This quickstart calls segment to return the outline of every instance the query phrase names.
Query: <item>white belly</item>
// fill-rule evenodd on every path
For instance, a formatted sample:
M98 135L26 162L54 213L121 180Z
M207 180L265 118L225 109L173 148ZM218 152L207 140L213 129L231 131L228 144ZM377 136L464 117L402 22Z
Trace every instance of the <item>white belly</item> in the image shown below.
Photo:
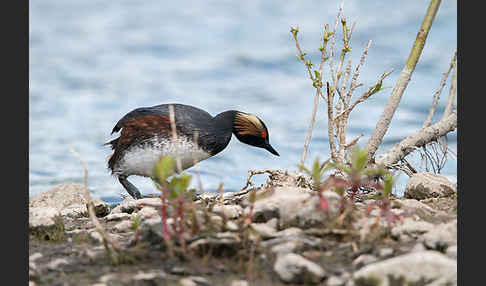
M126 152L117 165L115 173L130 175L137 175L151 177L153 173L153 169L155 165L161 157L170 156L173 160L180 159L182 171L191 167L196 163L210 157L211 155L200 148L196 148L195 144L185 138L179 137L176 144L172 141L154 139L141 146L132 147Z

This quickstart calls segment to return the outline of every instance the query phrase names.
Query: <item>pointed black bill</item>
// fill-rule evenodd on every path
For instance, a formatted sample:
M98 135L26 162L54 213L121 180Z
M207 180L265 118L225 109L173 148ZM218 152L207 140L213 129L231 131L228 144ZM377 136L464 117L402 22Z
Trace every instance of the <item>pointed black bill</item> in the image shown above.
M267 144L264 148L270 152L271 153L277 156L280 156L278 152L269 144Z

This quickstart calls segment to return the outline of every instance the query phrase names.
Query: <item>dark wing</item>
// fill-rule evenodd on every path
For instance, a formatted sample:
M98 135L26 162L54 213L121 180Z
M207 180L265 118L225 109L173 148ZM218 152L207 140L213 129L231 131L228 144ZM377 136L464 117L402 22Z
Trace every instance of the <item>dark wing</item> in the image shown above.
M123 117L112 130L117 133L121 128L121 133L119 137L107 143L115 150L108 162L109 168L113 170L114 165L120 158L123 152L131 146L137 145L139 143L156 136L161 136L163 137L170 136L170 120L168 115L139 113Z

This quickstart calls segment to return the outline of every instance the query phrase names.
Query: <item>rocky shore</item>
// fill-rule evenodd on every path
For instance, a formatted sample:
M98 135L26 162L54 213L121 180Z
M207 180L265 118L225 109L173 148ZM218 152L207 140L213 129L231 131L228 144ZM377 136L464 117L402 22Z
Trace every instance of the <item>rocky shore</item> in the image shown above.
M97 219L104 231L100 233L89 215L84 185L68 182L30 198L29 205L29 285L225 285L232 286L255 285L323 285L333 286L396 285L457 285L457 189L444 176L427 173L414 174L408 183L403 197L390 197L390 211L397 219L390 224L377 204L377 200L357 196L349 213L342 213L343 196L333 191L322 192L327 208L322 208L322 200L313 189L310 178L302 174L274 171L264 185L236 193L199 193L193 198L198 231L192 234L188 229L176 247L186 246L184 252L175 251L175 255L169 255L170 250L164 241L164 230L159 197L136 199L127 198L114 207L99 199L92 200ZM117 264L110 259L103 234L118 248L111 250L117 252ZM172 217L165 222L171 226L178 222Z

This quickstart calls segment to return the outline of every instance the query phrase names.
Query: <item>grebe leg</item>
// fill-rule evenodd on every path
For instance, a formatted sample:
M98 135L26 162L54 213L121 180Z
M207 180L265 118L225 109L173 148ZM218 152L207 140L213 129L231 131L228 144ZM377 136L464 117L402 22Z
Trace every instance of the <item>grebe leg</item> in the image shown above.
M120 176L118 177L119 181L130 195L132 197L135 199L141 199L142 197L140 191L131 183L127 180L127 176Z

